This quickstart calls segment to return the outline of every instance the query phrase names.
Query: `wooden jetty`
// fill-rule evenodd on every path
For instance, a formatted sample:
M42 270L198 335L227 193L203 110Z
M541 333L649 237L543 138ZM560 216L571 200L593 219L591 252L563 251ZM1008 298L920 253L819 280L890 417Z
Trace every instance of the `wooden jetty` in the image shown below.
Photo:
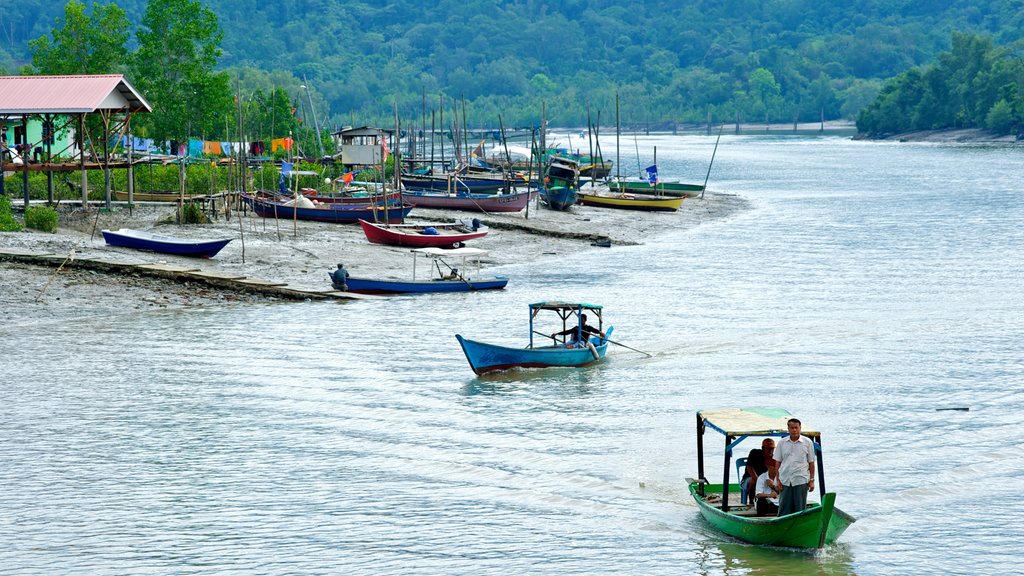
M43 266L85 269L120 275L134 274L179 282L195 282L219 289L240 292L245 292L296 300L360 299L377 298L376 296L351 293L331 289L313 290L293 288L285 283L251 278L222 272L162 263L142 263L121 261L112 258L89 256L71 258L67 255L13 248L0 248L0 261L10 261Z

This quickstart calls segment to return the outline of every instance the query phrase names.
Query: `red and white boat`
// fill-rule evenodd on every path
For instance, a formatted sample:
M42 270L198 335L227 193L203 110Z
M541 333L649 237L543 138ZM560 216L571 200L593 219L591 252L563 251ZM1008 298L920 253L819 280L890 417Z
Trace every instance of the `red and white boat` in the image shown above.
M487 229L482 230L477 227L471 227L461 223L417 224L390 224L374 223L363 220L358 220L369 242L377 244L418 248L429 247L460 247L466 241L483 237L488 233Z

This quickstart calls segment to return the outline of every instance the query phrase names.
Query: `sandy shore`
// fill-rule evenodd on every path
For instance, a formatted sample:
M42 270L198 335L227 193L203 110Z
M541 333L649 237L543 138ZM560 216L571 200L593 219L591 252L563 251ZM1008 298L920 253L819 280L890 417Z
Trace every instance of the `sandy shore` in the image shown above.
M263 219L252 215L220 217L208 224L182 226L159 223L174 215L173 205L151 205L129 209L118 205L112 212L62 208L60 229L54 234L31 231L0 234L1 248L41 251L72 258L104 258L136 263L163 263L286 283L293 288L323 290L331 288L327 272L343 262L353 276L410 278L412 259L409 249L368 244L359 226ZM686 229L732 216L750 207L746 199L730 194L708 192L703 199L687 199L677 213L645 213L578 206L567 212L556 212L531 204L529 213L481 215L458 211L415 209L408 220L413 223L450 221L478 217L490 233L469 245L490 251L483 260L484 274L505 264L529 261L541 267L548 261L582 250L610 250L592 245L595 238L609 238L613 247L651 242L668 231ZM6 327L62 318L126 313L155 308L215 305L271 300L274 298L146 277L0 261L4 289L0 291L0 318ZM130 228L189 238L234 238L213 260L193 259L106 246L100 229Z

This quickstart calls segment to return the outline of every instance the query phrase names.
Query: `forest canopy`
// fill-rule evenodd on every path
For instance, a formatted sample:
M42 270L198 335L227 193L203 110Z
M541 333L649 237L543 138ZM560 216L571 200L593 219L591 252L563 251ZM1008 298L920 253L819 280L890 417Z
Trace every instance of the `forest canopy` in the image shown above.
M996 45L1009 45L1023 37L1018 2L979 0L857 0L842 3L805 0L647 0L567 0L553 4L532 0L442 0L430 6L408 0L383 3L360 0L223 0L199 3L214 15L222 35L217 42L216 72L226 72L246 99L258 90L269 101L274 90L284 90L301 118L316 113L325 125L390 123L396 105L403 118L417 118L465 97L469 124L494 126L500 112L507 126L527 126L537 121L542 103L553 125L586 125L588 108L603 112L602 125L611 125L616 93L621 97L623 123L651 125L711 121L781 122L853 118L878 96L886 80L931 63L950 46L950 30L986 35ZM0 66L13 73L31 62L29 42L51 35L63 16L64 6L44 0L25 0L7 5L0 15ZM132 28L144 27L147 0L116 0ZM1015 105L1012 98L998 98L994 121ZM140 50L137 32L126 42L129 53ZM197 120L216 132L218 121ZM130 80L139 72L124 64ZM958 112L976 119L979 110ZM90 11L105 4L85 2Z

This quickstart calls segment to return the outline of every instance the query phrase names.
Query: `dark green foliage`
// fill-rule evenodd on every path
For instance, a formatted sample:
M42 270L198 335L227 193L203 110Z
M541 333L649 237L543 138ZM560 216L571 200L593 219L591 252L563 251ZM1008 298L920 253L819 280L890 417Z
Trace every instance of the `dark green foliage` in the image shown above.
M986 128L1004 134L1013 134L1021 124L1024 105L1019 88L1019 81L1024 78L1024 61L1004 48L995 46L990 37L953 33L951 50L940 55L937 64L908 70L885 84L877 98L861 111L857 120L858 130L869 135L882 135L914 130L926 130L944 128Z
M392 126L396 99L401 118L421 124L422 94L427 93L427 125L442 93L449 113L452 97L465 97L470 126L493 126L500 112L508 126L524 127L539 121L540 103L546 103L553 125L585 125L588 101L593 111L603 110L603 126L613 126L615 93L621 94L623 123L704 122L710 110L714 120L784 121L853 118L876 95L881 82L934 60L948 46L950 30L993 34L1001 46L1024 38L1017 2L858 0L843 2L712 0L575 0L555 3L530 0L446 0L428 5L410 0L329 2L325 0L268 2L253 0L118 0L117 4L138 29L139 64L130 78L170 121L143 119L154 137L179 130L206 139L222 139L236 133L238 111L231 100L238 76L246 131L268 137L292 134L306 150L315 148L309 99L322 122L327 117L332 128L345 124ZM47 36L63 5L42 0L24 0L4 6L3 21L18 23L9 30L4 49L23 60L28 39ZM948 95L962 105L951 114L956 122L984 122L988 111L1000 98L1016 109L1016 98L1001 94L974 100L961 93ZM933 111L921 113L927 119L948 117L941 83L926 90ZM977 78L997 92L1006 86L1006 76L993 69L994 75ZM264 95L281 89L285 106L268 107ZM207 64L212 54L219 69L231 71L231 83L216 75ZM205 68L207 75L197 78L187 69L190 62ZM212 27L207 11L217 14ZM181 24L162 29L160 22Z
M25 211L25 223L26 227L46 232L53 233L57 231L59 218L55 209L48 206L29 206Z
M11 210L11 200L6 196L0 196L0 232L16 232L21 230L22 226L13 216Z
M195 202L187 202L182 207L182 223L187 224L200 224L208 222L206 216L203 214L201 206Z

